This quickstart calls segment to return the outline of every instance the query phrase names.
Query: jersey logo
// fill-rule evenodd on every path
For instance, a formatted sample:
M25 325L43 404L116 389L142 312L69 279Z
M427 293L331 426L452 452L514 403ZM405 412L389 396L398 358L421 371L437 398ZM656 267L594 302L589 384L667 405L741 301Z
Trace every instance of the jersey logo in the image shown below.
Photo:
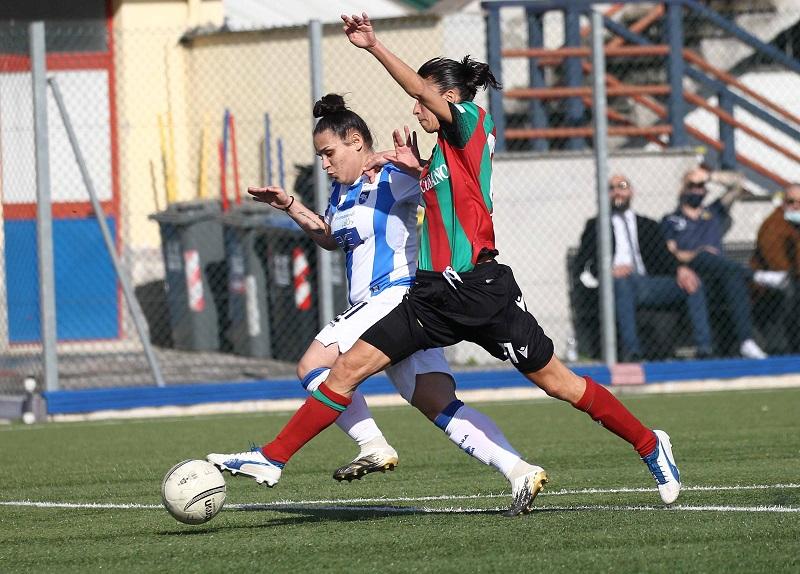
M347 252L351 251L360 245L364 243L364 241L360 236L356 228L343 228L334 232L334 238L337 244L343 251Z
M442 164L434 169L429 171L427 175L420 180L420 188L423 193L432 189L439 183L449 178L449 171L446 164Z
M367 201L369 196L370 190L362 190L359 196L358 201L359 204L363 204Z
M518 364L518 359L513 346L512 342L507 342L499 344L503 348L505 356L514 364ZM527 352L527 348L525 348L526 354Z

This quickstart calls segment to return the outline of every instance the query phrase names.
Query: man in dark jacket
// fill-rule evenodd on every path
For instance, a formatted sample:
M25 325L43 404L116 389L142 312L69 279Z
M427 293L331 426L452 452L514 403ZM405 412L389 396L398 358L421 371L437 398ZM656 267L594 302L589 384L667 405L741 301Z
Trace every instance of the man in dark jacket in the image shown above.
M703 357L711 355L711 337L704 291L699 278L688 266L680 265L668 249L660 225L655 220L636 214L630 207L633 196L633 189L628 179L621 175L613 175L609 181L609 197L612 209L612 222L613 252L612 273L614 284L616 319L623 360L635 361L643 357L636 326L636 313L638 308L667 306L685 301L688 309L698 356ZM576 262L577 268L583 270L581 281L585 287L596 287L598 272L597 217L588 220L582 235Z

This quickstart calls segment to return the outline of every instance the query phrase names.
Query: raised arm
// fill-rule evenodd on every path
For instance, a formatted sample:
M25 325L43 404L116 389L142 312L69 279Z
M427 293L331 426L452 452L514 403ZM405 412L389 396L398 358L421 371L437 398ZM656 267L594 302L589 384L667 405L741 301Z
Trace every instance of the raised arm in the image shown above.
M721 203L726 210L729 210L732 204L741 197L744 191L743 184L743 174L732 171L715 171L711 172L710 179L723 185L726 187L726 191L720 199Z
M325 222L323 217L306 207L302 202L291 196L279 186L270 186L266 187L248 187L248 193L252 195L255 201L266 203L276 209L283 211L293 219L316 244L325 249L332 251L338 248L335 240L331 235L329 225Z
M434 114L441 122L450 124L453 120L449 104L439 93L434 86L427 82L379 41L376 36L370 20L365 12L361 15L341 16L344 23L343 28L351 43L357 47L364 49L374 56L384 67L395 80L411 97L416 99Z

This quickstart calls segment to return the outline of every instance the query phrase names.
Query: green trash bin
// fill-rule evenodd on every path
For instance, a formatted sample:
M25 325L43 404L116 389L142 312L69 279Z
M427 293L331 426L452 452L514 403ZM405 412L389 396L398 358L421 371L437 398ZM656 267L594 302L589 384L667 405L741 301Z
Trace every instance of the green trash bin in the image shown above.
M267 232L266 255L269 280L267 293L271 332L273 358L285 361L297 361L301 356L319 329L318 306L318 289L316 269L316 245L291 221L292 228L287 226L270 228Z
M225 295L227 284L224 245L219 203L215 201L192 201L171 204L166 210L149 216L159 224L162 242L162 252L164 261L166 294L173 344L176 349L200 351L218 351L221 346L221 334L224 330L227 317Z
M222 223L227 261L228 293L228 338L234 353L250 357L271 358L286 361L298 361L319 330L319 286L317 282L317 246L293 220L260 203L247 203L235 207L218 218ZM338 250L332 252L332 285L335 311L339 312L347 307L347 283L344 267L344 254Z
M239 205L220 217L223 226L227 259L229 338L234 353L254 357L291 361L299 359L319 329L317 274L316 270L317 248L313 241L289 218L257 203ZM343 253L332 251L333 263L332 289L337 312L345 308L347 300Z

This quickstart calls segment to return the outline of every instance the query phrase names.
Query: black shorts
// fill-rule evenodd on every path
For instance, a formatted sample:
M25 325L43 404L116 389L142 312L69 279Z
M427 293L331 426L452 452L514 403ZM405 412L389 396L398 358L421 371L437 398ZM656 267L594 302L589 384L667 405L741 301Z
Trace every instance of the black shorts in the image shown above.
M533 315L528 311L510 267L491 261L478 265L473 271L460 274L460 280L453 278L451 283L440 273L418 270L415 283L399 305L364 333L361 339L380 349L395 364L418 350L449 346L465 340L477 343L498 359L509 359L521 373L535 372L547 365L553 355L554 348L552 340L546 336Z

